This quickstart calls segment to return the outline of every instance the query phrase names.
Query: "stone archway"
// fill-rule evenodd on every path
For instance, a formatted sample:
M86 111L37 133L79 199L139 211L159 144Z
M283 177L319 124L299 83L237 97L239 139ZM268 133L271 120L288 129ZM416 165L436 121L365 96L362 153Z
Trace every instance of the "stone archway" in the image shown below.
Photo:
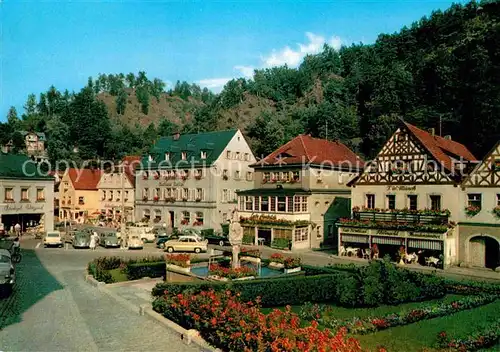
M468 261L472 266L481 267L485 267L493 269L500 265L500 245L499 241L495 238L488 235L478 234L470 237L467 242L468 246L467 255L468 253Z

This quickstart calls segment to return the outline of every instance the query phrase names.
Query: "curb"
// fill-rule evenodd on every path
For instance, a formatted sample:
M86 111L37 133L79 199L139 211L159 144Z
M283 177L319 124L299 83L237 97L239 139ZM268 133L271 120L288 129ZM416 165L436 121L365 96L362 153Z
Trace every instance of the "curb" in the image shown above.
M200 336L198 331L193 329L188 330L161 315L153 310L150 304L142 304L138 306L123 298L106 288L106 283L97 281L94 277L85 271L84 274L85 281L102 292L106 294L120 303L133 312L146 317L155 322L157 322L176 333L181 341L188 345L193 344L197 345L202 351L206 352L208 351L219 352L220 350L211 346Z

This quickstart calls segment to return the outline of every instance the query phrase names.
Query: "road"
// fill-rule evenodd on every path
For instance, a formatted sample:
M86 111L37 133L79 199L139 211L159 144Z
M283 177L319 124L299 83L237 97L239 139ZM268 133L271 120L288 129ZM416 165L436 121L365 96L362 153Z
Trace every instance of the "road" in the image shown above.
M17 283L13 294L9 297L0 298L0 351L180 351L200 351L197 347L184 345L171 331L144 316L140 316L123 307L112 298L86 283L83 277L84 269L89 261L96 257L105 255L142 256L146 254L162 253L152 247L142 251L109 250L100 248L95 251L67 249L46 249L38 245L39 240L23 239L21 246L23 250L23 261L16 267Z

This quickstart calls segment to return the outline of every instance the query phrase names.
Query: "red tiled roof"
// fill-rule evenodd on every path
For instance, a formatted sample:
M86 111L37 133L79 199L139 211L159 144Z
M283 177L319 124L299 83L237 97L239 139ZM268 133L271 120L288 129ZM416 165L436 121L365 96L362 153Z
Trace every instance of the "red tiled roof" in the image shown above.
M296 164L308 163L312 165L335 166L343 166L348 167L363 168L364 162L360 157L339 141L330 141L323 139L314 138L308 135L299 135L254 165L255 166Z
M421 143L432 155L438 162L442 163L447 170L452 170L452 157L458 160L461 158L465 161L477 161L476 157L463 145L457 142L443 138L443 137L433 135L408 123L404 122L405 125L408 129Z
M135 185L135 169L140 165L141 161L141 156L125 156L122 161L125 168L125 173L131 184L131 185Z
M69 178L71 179L73 186L75 190L97 190L97 186L101 177L102 171L97 169L81 169L69 168L68 171Z

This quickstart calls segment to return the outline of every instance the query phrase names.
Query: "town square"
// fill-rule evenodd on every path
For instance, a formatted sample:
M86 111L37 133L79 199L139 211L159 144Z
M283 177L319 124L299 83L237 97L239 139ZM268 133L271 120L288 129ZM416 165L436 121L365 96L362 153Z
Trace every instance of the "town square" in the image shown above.
M225 7L218 3L98 3L24 4L0 3L6 38L0 124L0 351L74 351L401 352L498 351L500 347L500 125L499 1L433 2L413 6L405 1L390 6L385 2L287 4L235 3ZM331 13L350 30L327 20L324 29L336 28L331 38L307 26L306 13L321 22ZM252 39L252 31L263 31L253 20L271 27L260 37L286 44L282 49L266 49ZM48 58L29 34L37 24L46 35L39 43L60 42ZM291 22L304 32L309 43L287 44L293 35ZM220 78L202 79L221 71L225 64L237 71ZM240 25L233 21L239 9L247 14ZM104 55L97 62L88 45ZM256 51L269 52L253 59ZM209 19L228 27L210 25ZM26 82L12 79L13 72Z

